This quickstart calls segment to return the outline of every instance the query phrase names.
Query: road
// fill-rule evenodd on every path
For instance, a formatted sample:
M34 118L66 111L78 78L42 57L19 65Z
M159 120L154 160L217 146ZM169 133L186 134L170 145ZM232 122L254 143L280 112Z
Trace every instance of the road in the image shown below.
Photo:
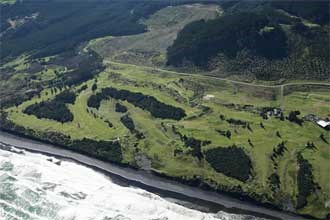
M221 77L205 75L186 73L167 70L153 67L140 66L132 64L128 64L111 61L104 61L104 64L113 64L131 66L137 68L142 68L164 72L166 73L192 77L198 78L211 79L228 82L235 84L247 86L256 87L276 89L278 88L280 93L279 99L280 101L280 107L283 111L285 106L284 105L284 93L285 87L289 86L302 85L309 85L328 86L330 89L330 83L312 82L292 82L283 84L271 85L258 84L239 81L226 78L221 78ZM104 71L108 73L110 72Z
M294 82L282 84L272 85L268 85L251 83L224 78L219 77L215 76L204 75L180 72L167 70L159 68L152 67L142 66L131 64L122 63L111 61L104 61L104 64L109 64L126 65L138 68L144 68L146 69L159 71L172 74L184 76L194 77L198 78L211 79L228 82L240 85L251 86L255 87L268 88L280 88L280 94L281 106L284 107L283 104L283 92L286 86L303 85L311 85L328 86L330 89L330 83L312 82ZM60 85L64 86L64 82L58 82L50 85L45 86L41 86L45 89ZM110 72L104 71L108 73Z
M251 83L233 80L227 78L223 78L215 76L204 75L188 73L179 72L162 69L153 67L140 66L132 64L128 64L111 61L104 61L105 64L110 64L125 65L134 67L139 68L144 68L146 69L159 71L178 75L194 77L198 78L213 79L221 81L225 81L230 82L236 84L250 86L268 88L283 88L287 86L300 85L312 85L329 86L330 88L330 83L312 82L294 82L282 84L272 85L268 85Z

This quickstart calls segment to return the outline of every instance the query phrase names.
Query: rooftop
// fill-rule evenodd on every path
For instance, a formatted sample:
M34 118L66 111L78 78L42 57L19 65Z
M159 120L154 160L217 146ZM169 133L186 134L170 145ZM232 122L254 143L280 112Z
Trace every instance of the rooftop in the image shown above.
M318 119L317 124L324 128L328 126L330 126L330 122L329 121L319 120Z

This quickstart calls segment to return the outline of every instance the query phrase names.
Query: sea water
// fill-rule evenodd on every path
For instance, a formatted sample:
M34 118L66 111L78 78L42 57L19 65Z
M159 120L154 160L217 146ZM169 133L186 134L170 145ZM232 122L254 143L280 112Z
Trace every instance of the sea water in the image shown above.
M176 204L157 195L136 187L128 187L116 184L109 177L90 168L76 163L65 160L61 161L56 158L36 153L32 153L11 147L10 150L0 150L0 220L58 220L211 220L215 219L228 220L235 220L260 219L252 216L239 215L226 213L221 211L217 213L205 213Z

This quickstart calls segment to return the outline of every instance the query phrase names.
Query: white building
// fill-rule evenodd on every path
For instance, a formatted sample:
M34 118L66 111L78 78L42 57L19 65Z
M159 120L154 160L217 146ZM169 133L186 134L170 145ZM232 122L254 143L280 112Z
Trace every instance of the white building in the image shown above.
M316 122L320 127L325 128L326 128L330 126L330 121L319 120Z

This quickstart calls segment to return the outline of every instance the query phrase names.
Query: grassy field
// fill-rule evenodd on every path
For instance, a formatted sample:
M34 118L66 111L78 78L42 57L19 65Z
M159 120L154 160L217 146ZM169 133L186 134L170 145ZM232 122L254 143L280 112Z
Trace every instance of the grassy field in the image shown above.
M237 108L231 108L230 103L238 106L253 105L253 110L263 107L279 107L281 103L277 98L279 93L279 88L270 89L247 86L239 86L228 82L200 77L178 75L162 70L125 64L110 63L104 72L97 76L97 90L93 92L90 87L95 83L95 79L85 82L88 88L77 95L76 102L69 107L74 116L74 121L66 123L62 123L45 119L38 119L34 116L21 113L27 106L53 97L49 88L42 91L40 98L36 97L18 106L7 109L10 119L17 124L39 131L55 131L65 133L75 139L86 137L99 140L110 140L118 138L122 144L124 153L124 161L133 164L138 163L137 156L142 155L149 159L153 169L171 176L202 177L205 181L231 187L240 185L244 191L268 195L278 202L291 201L294 205L297 193L296 181L297 169L296 155L299 151L313 166L314 179L322 188L308 198L309 204L298 212L314 215L321 218L330 211L325 205L330 199L329 173L330 169L330 146L320 139L320 134L330 135L326 131L311 122L306 121L300 126L287 120L282 121L276 118L262 119L259 114ZM217 172L211 167L205 159L199 160L189 154L189 148L185 147L177 134L172 129L174 125L181 134L198 139L212 142L202 148L203 151L217 147L225 147L235 144L243 148L252 160L253 174L249 181L244 183ZM90 95L97 92L106 87L113 87L152 96L158 100L167 104L183 108L188 116L179 121L153 118L150 113L134 106L128 102L111 99L102 101L100 109L88 108L86 103ZM328 91L292 92L284 97L284 113L286 117L291 110L299 110L304 115L312 113L324 118L330 116L330 110L328 105L330 97ZM137 130L143 132L145 139L139 140L121 123L120 118L123 114L116 112L114 105L119 102L128 108L128 113L134 121ZM274 147L283 141L288 149L278 161L278 167L275 171L270 157ZM271 193L267 178L274 172L278 173L281 181L281 188L276 194ZM237 126L220 119L221 114L228 118L238 119L249 122L251 130ZM230 130L232 134L230 139L219 134L216 130ZM304 149L307 141L315 143L317 150ZM183 150L181 154L174 156L174 150ZM113 124L112 129L107 125L106 120ZM210 111L203 112L204 107L209 107ZM72 88L76 92L82 85ZM253 143L253 147L249 144L248 139ZM261 121L265 128L259 125Z

